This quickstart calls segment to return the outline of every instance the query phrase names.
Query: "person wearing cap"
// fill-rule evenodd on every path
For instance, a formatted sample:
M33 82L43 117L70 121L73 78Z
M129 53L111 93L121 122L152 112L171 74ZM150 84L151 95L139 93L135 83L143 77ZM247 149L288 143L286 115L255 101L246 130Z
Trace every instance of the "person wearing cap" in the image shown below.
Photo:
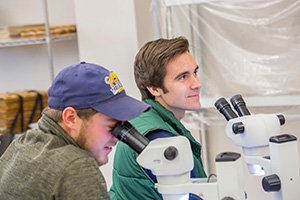
M170 137L178 135L185 136L190 142L193 154L194 162L194 168L191 173L191 177L198 178L206 176L201 159L201 146L193 137L180 121L184 116L187 110L194 111L200 108L199 96L201 85L197 73L199 68L189 50L189 45L188 40L183 37L171 39L163 39L163 38L148 42L140 49L135 58L134 69L135 81L141 93L143 101L152 106L150 110L129 121L139 132L151 140L161 137ZM113 184L109 192L111 199L116 200L122 199L123 200L161 200L162 197L155 188L156 178L150 171L140 167L136 161L137 155L125 144L119 143L116 148L113 167ZM191 195L190 199L196 198Z
M149 108L149 105L128 96L116 74L96 64L81 62L81 63L64 68L56 77L48 91L48 106L43 112L42 116L38 122L38 128L30 130L12 142L0 159L0 199L11 200L36 199L60 199L64 200L85 199L109 199L104 178L98 167L108 162L108 155L116 144L118 140L111 133L117 122L129 120L136 117Z

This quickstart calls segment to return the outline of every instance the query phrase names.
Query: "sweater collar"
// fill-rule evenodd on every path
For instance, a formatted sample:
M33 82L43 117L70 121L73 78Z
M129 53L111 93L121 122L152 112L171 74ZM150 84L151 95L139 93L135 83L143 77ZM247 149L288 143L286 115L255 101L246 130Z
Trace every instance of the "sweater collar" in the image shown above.
M79 146L66 132L60 125L49 117L46 115L44 113L38 122L38 126L40 130L41 129L44 133L52 134L57 136L62 139L67 143L65 144L71 144L75 146L79 147Z

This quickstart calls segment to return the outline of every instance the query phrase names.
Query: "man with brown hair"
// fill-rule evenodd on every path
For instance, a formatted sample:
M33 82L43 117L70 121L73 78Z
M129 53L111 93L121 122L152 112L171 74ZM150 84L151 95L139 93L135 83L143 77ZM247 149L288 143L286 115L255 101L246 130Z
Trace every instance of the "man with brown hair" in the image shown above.
M190 142L193 153L194 161L194 168L191 173L191 177L205 177L206 175L203 169L201 158L201 146L193 137L180 121L184 117L185 111L189 110L191 111L200 109L199 95L201 86L197 74L199 68L189 50L189 44L187 40L182 37L171 39L160 39L148 42L141 48L135 58L134 69L135 81L141 93L143 101L152 106L150 110L142 114L130 122L139 132L151 140L161 137L169 137L179 135L187 137ZM153 199L158 200L162 198L154 186L157 180L155 176L148 170L141 168L136 161L137 155L125 144L119 143L116 149L114 160L113 175L113 184L109 193L112 199L121 200L148 200Z

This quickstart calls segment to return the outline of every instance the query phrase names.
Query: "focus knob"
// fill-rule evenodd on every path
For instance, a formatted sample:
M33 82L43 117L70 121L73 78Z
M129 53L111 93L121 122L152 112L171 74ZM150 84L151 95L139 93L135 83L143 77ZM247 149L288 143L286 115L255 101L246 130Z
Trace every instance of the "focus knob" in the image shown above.
M267 176L262 179L262 184L263 188L266 192L279 191L281 188L281 183L280 179L276 174L272 174L272 175Z
M244 133L245 129L244 124L241 122L237 122L232 124L232 129L235 134L240 134Z
M169 146L164 152L164 157L168 160L173 160L177 157L178 153L178 152L177 148L173 146Z

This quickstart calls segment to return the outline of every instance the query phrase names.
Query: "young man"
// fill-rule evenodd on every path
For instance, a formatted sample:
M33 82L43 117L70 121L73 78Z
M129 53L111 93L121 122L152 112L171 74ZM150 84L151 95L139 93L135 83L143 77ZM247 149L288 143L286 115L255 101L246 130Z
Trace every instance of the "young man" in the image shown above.
M126 95L125 91L116 74L98 65L83 62L63 69L57 76L48 91L48 105L38 123L38 128L27 132L14 141L8 148L0 159L0 199L11 200L36 199L63 200L86 199L109 199L105 181L99 169L100 166L108 162L108 155L116 144L117 140L111 133L117 122L132 119L148 109L148 105Z
M173 39L160 39L146 43L140 50L136 56L134 66L134 70L135 80L144 101L153 107L130 122L139 132L151 140L160 137L168 137L178 135L183 135L189 139L193 153L194 159L194 168L191 175L193 177L205 177L206 175L203 169L201 158L201 146L192 136L180 121L184 116L186 110L197 110L200 108L199 95L201 86L197 75L198 67L194 59L189 51L189 43L185 38L181 37ZM119 143L116 149L114 160L113 175L113 184L109 193L112 199L121 200L144 200L153 199L158 200L163 198L154 187L157 178L148 170L142 169L136 161L136 154L125 144Z

